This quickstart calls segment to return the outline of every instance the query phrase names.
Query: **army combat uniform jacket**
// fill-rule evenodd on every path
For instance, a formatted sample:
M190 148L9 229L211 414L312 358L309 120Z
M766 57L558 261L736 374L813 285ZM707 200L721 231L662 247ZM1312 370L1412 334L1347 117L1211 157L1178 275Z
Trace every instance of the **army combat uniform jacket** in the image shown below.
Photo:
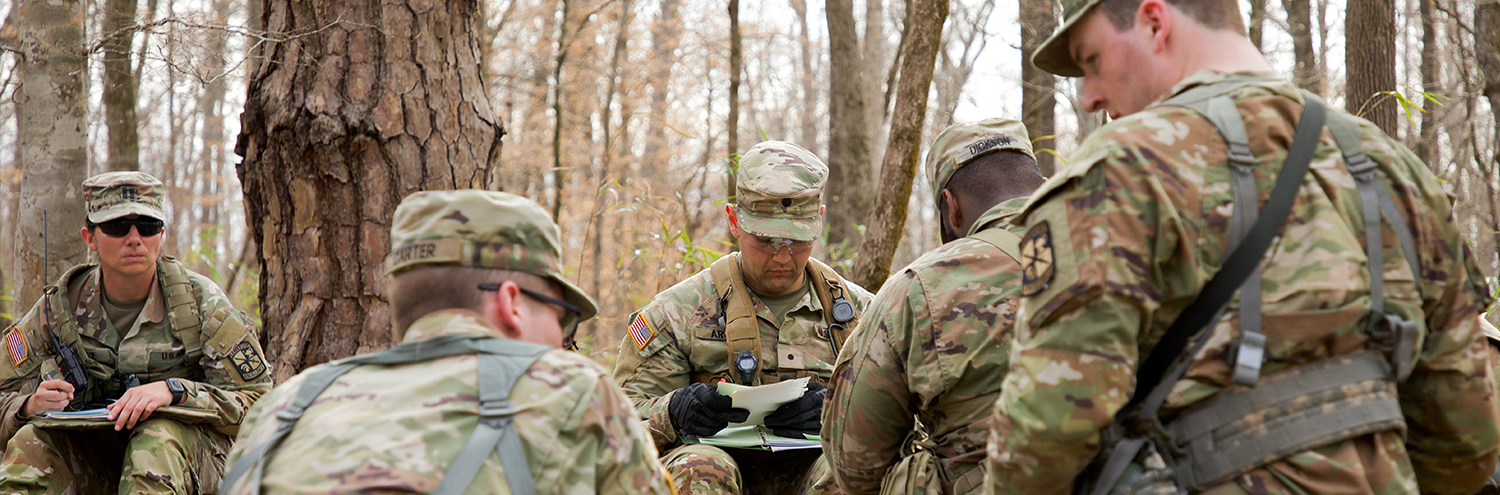
M639 318L644 326L641 340L628 334L621 345L621 353L614 371L614 378L634 403L637 411L646 420L658 448L665 450L679 441L667 410L672 392L695 381L707 381L730 376L721 310L710 269L705 269L658 294L654 300L631 317L632 322ZM803 300L792 307L779 329L765 304L752 294L761 335L761 373L783 379L811 377L813 381L825 384L832 373L835 353L823 307L815 291L809 290ZM851 281L842 280L850 301L861 314L872 295Z
M105 398L122 393L131 374L142 384L176 377L184 383L187 392L181 406L210 411L219 417L210 426L232 439L249 407L272 386L272 377L253 324L233 306L220 288L206 277L182 268L174 259L164 256L158 260L157 277L133 329L115 328L103 310L100 272L97 265L80 265L69 270L5 336L8 352L0 363L0 441L8 441L27 421L19 416L24 403L46 377L63 378L65 366L54 347L46 322L52 321L52 332L79 357L88 372L88 392L76 392L71 408L83 406L102 407ZM175 299L183 305L174 307L170 291L186 291L192 299ZM187 304L195 305L199 325L190 325L194 312Z
M479 424L477 358L471 353L397 365L361 365L342 375L317 398L277 448L266 455L261 494L324 494L358 492L431 493ZM571 352L551 349L540 356L510 390L510 406L536 493L667 494L672 492L652 446L626 398L609 381L604 370L587 358ZM249 448L265 443L276 428L276 416L287 408L310 374L329 366L325 364L305 371L268 394L253 410L227 463L232 466ZM451 310L428 314L410 325L403 342L409 343L455 335L498 336L500 332L471 311ZM465 493L510 493L510 488L499 455L492 450ZM229 493L248 493L249 479L230 487Z
M1138 364L1217 270L1225 256L1233 207L1225 138L1199 113L1179 106L1156 106L1105 125L1084 141L1067 167L1038 190L1017 220L1025 225L1023 295L1010 371L1003 388L986 463L988 488L995 493L1068 493L1076 477L1100 448L1100 433L1133 394ZM1474 318L1487 297L1472 276L1449 198L1424 163L1370 123L1359 120L1358 133L1366 155L1378 166L1375 173L1413 233L1420 268L1412 270L1389 220L1381 220L1385 310L1417 325L1417 351L1411 376L1395 388L1407 428L1376 431L1284 456L1229 481L1250 493L1473 493L1495 465L1500 436L1485 362L1486 348ZM1360 205L1354 180L1331 133L1325 130L1286 223L1262 259L1262 331L1266 339L1261 378L1324 358L1362 353L1371 339L1366 324L1371 302ZM1223 80L1249 83L1227 93L1243 120L1254 159L1253 175L1261 208L1286 157L1304 101L1296 88L1270 74L1202 71L1180 82L1172 94ZM1238 302L1235 298L1203 334L1207 340L1165 400L1161 418L1166 422L1189 406L1232 388L1228 352L1240 334Z
M928 447L940 460L947 490L961 494L981 488L980 463L984 456L990 418L1007 370L1013 323L1019 308L1019 263L992 243L966 236L926 253L885 283L870 304L870 309L837 361L824 414L823 445L841 485L851 494L881 492L882 477L902 456L903 442L914 434L914 415L930 438ZM1009 221L1027 200L1022 196L992 207L975 222L968 235L987 229L1010 229Z

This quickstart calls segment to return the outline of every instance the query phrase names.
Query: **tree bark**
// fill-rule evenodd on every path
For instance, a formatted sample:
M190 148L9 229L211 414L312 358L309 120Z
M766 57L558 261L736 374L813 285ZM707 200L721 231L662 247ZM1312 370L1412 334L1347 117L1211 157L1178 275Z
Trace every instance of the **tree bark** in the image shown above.
M1035 149L1055 149L1057 139L1049 137L1055 135L1055 81L1052 75L1033 66L1030 61L1032 55L1042 42L1056 30L1057 23L1052 0L1020 0L1022 54L1021 70L1022 80L1022 117ZM1051 177L1055 170L1054 155L1043 152L1037 152L1037 163L1043 175Z
M867 75L878 74L880 69L894 62L886 55L888 51L884 29L885 8L881 0L865 0L865 28L862 40L862 61ZM865 134L869 141L871 157L882 156L884 143L877 139L889 115L884 95L884 81L877 77L866 77L862 79L865 107ZM866 169L875 165L871 162Z
M1397 103L1381 92L1395 91L1395 9L1393 0L1348 0L1346 7L1345 32L1347 36L1345 51L1347 81L1345 94L1346 111L1372 121L1389 136L1397 137Z
M1421 76L1423 92L1438 94L1442 92L1440 77L1438 71L1440 54L1437 39L1437 25L1435 17L1434 0L1418 0L1422 29L1421 60L1419 70ZM1424 98L1421 102L1423 109L1420 132L1413 148L1414 153L1436 173L1441 169L1438 157L1437 134L1439 126L1439 113L1442 107L1429 101Z
M1294 83L1304 90L1321 95L1323 91L1323 80L1321 67L1318 63L1313 43L1310 0L1283 0L1283 6L1287 12L1289 34L1293 40L1295 65L1293 71Z
M740 151L738 132L740 108L740 93L742 66L742 43L739 22L739 0L729 0L728 9L730 24L729 83L728 99L729 109L726 127L728 152L734 165L726 170L726 185L725 196L729 204L734 204L736 200L736 173ZM726 232L730 243L735 240L731 233Z
M132 63L132 45L137 4L137 0L105 0L103 34L106 38L102 45L103 55L103 100L108 138L108 156L107 169L112 170L139 170L139 149L138 122L136 114L137 96L137 82Z
M649 109L650 114L646 132L646 148L643 157L643 171L652 184L663 183L670 178L669 164L672 152L667 148L667 135L671 132L667 116L674 69L679 58L677 54L683 30L680 12L681 0L662 0L658 17L653 22L651 43L653 50L647 81L652 89Z
M798 113L800 124L797 143L816 152L818 137L815 115L819 98L816 82L817 77L813 62L813 54L807 18L807 0L790 0L790 4L798 18L799 34L798 40L801 52L802 105Z
M69 267L85 260L87 251L77 232L83 226L85 212L80 187L87 175L86 60L83 53L84 17L82 4L75 0L27 0L14 4L10 19L19 20L13 31L9 25L4 29L17 37L13 43L22 54L17 66L21 82L15 91L17 122L17 143L23 175L20 190L19 219L28 219L19 224L14 275L18 278L17 307L28 307L40 297L42 289ZM45 210L47 222L41 222Z
M236 151L244 158L238 168L252 234L259 247L260 293L266 349L280 381L314 364L390 346L398 329L391 328L383 261L390 248L390 220L400 199L415 191L483 187L498 170L503 130L486 96L479 62L477 1L431 2L388 0L378 3L334 1L314 6L291 0L262 0L266 29L287 39L265 46L266 61L248 77L248 92Z
M862 241L857 227L870 214L872 203L868 187L871 164L869 138L867 134L866 113L862 83L865 68L860 53L851 0L828 0L825 7L830 41L830 100L829 104L830 130L828 165L830 169L826 199L827 203L828 245L859 245Z
M1250 9L1249 14L1249 24L1247 28L1249 38L1257 49L1261 50L1263 46L1263 34L1265 22L1267 15L1267 0L1249 0Z
M1483 93L1489 101L1495 122L1496 138L1500 140L1500 4L1492 2L1475 6L1474 30L1477 62L1483 76ZM1500 217L1500 206L1497 206L1497 189L1488 186L1489 198L1493 217ZM1500 232L1491 232L1496 247L1494 255L1496 262L1500 262ZM1500 162L1500 152L1494 152L1489 159L1493 171L1495 163ZM1487 185L1496 178L1492 174L1484 179ZM1490 231L1500 230L1492 225Z
M853 280L875 292L889 275L891 262L904 229L912 186L917 166L935 59L943 24L950 12L947 0L917 0L912 5L913 15L907 17L914 23L905 30L909 39L902 64L888 145L881 171L878 202L868 224L869 228L856 261Z

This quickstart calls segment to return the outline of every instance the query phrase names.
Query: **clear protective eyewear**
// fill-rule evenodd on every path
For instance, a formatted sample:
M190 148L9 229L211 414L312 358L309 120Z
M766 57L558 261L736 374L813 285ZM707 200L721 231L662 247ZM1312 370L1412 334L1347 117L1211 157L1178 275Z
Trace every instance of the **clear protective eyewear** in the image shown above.
M780 237L764 237L753 235L747 235L745 238L746 243L758 250L763 252L770 253L773 257L779 254L781 248L786 248L791 255L799 255L808 251L813 247L813 241L801 241Z

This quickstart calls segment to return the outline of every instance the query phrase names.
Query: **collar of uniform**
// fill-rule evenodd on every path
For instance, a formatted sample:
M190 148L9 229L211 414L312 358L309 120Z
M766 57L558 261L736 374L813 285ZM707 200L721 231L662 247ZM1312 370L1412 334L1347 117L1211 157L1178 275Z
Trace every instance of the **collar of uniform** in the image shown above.
M108 318L103 306L102 267L96 266L92 272L87 275L79 293L83 299L84 307L87 313L85 317L91 320L96 317ZM161 293L160 276L153 277L152 285L148 292L148 298L137 320L135 328L139 328L146 323L156 324L165 320L166 314L165 298ZM125 329L115 328L122 340L133 335L132 329Z
M821 315L823 308L815 290L809 284L813 283L811 275L804 278L804 286L805 290L800 301L789 309L787 315L789 316L794 313L805 309ZM756 304L756 312L757 316L765 321L770 322L774 325L775 320L768 306L762 301L761 296L752 289L750 292Z
M1263 80L1267 86L1282 85L1290 85L1277 72L1267 71L1224 72L1213 69L1202 69L1188 76L1174 85L1169 93L1153 103L1159 103L1190 89L1198 86L1228 81L1243 80ZM1293 87L1291 93L1297 93Z
M979 217L971 226L965 236L971 236L992 225L1005 222L1019 214L1029 198L1028 196L1020 196L1002 202L993 206Z
M457 334L470 335L480 335L504 338L504 334L497 328L489 323L480 315L472 311L459 309L452 309L430 313L413 322L407 330L403 338L403 342L410 342L429 339L441 336Z

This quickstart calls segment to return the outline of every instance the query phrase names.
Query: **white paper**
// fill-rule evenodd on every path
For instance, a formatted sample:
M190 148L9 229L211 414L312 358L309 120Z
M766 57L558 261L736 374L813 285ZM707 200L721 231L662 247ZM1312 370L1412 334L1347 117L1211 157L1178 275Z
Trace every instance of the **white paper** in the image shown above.
M799 399L806 391L809 377L780 382L775 384L750 387L726 382L718 383L718 393L732 397L733 407L747 409L750 413L748 419L741 423L730 423L729 427L764 424L764 418L783 404Z

